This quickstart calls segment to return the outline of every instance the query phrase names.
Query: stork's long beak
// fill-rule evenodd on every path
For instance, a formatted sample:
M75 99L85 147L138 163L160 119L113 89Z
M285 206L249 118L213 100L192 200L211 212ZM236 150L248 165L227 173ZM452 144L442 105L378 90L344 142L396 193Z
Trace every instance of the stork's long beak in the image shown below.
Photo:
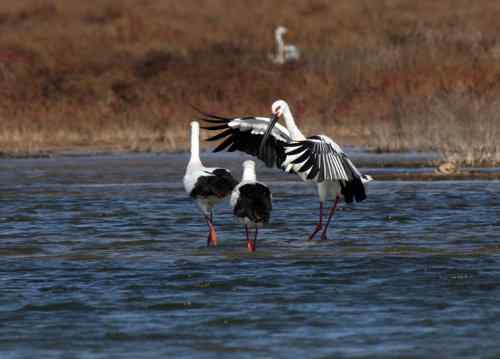
M271 118L271 120L265 133L261 141L259 149L259 156L262 156L265 146L265 144L271 132L279 118L277 114L273 114Z

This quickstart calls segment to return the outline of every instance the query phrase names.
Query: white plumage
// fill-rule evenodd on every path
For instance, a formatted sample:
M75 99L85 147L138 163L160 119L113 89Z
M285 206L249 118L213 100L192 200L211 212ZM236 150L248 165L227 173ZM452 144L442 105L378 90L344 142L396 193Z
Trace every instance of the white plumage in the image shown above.
M272 208L272 197L269 188L263 183L257 181L254 161L248 160L243 163L243 173L241 182L233 189L230 202L234 213L239 222L245 225L247 244L248 250L251 252L255 251L258 229L269 222ZM255 229L254 240L249 239L249 229Z
M244 132L247 131L254 135L264 135L269 125L270 118L260 117L255 117L253 118L237 118L233 120L228 123L228 127ZM287 129L283 126L277 123L272 133L274 137L282 141L286 142L290 142L291 139Z
M214 206L224 200L231 192L237 183L228 170L223 168L213 168L205 167L202 163L199 156L199 123L195 121L191 123L191 156L183 180L184 187L187 193L195 200L206 220L209 227L209 232L207 244L216 246L218 243L216 231L213 222L213 214L212 210Z
M320 220L314 231L308 239L312 239L323 227L323 204L329 198L333 199L334 203L330 211L327 223L321 235L321 239L327 239L326 235L327 229L341 196L348 203L355 201L360 202L366 198L366 184L373 179L360 173L338 144L326 135L319 135L306 138L296 125L288 104L280 99L272 104L272 118L254 117L246 117L233 119L204 114L208 119L203 120L218 125L206 128L210 130L225 130L207 140L225 139L213 151L217 152L226 149L230 151L241 151L256 156L265 162L268 167L275 166L287 172L295 172L305 181L312 181L317 183L320 206ZM286 128L277 123L280 118L284 119ZM263 130L264 125L268 127Z

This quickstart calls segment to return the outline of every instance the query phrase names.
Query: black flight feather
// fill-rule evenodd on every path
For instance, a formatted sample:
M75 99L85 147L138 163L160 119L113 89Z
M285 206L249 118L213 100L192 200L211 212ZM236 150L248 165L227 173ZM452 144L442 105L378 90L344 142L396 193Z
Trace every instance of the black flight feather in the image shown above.
M291 164L298 164L303 162L307 160L310 156L310 151L305 151L303 154L291 162Z
M228 120L224 120L226 119L222 120L214 119L200 118L199 120L210 123L218 124L222 123L226 123L226 124L231 121Z
M306 148L304 148L301 146L302 147L297 147L297 148L290 151L285 154L288 156L295 155L300 153L306 150Z
M215 141L225 137L232 133L233 129L230 128L225 131L219 133L214 136L211 137L206 139L206 141Z
M213 151L214 152L219 152L223 150L229 146L231 144L232 144L233 139L232 137L228 137L216 147Z
M217 130L226 129L228 128L227 124L223 124L223 125L214 126L208 127L210 126L199 126L203 129L210 130Z

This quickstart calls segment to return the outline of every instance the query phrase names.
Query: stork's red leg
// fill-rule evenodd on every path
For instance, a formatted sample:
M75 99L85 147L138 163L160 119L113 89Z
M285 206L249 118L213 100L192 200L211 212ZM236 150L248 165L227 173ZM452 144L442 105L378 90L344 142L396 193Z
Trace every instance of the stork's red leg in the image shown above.
M256 245L258 229L256 228L255 227L255 232L254 239L253 240L249 239L248 233L248 229L246 225L247 235L247 245L248 251L252 253L253 252L256 250Z
M327 233L328 227L332 218L333 218L336 208L340 198L339 196L336 196L335 202L334 203L331 209L330 208L328 219L324 229L321 235L321 240L327 240Z
M207 242L207 246L217 246L218 244L217 234L212 220L213 216L213 215L212 211L206 218L209 228L209 232Z
M309 237L308 240L312 240L315 236L323 227L322 221L323 213L323 202L320 201L319 217L319 221L315 228L313 232Z

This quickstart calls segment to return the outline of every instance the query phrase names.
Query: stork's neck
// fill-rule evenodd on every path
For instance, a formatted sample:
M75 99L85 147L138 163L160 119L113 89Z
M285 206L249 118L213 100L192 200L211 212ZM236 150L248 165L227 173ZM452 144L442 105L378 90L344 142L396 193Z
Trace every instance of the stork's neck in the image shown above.
M191 155L190 160L188 165L201 165L201 162L199 154L199 126L195 125L193 126L192 124L191 129Z
M290 110L288 108L284 111L283 116L284 120L287 128L290 134L290 137L295 141L301 141L306 139L304 135L301 132L296 125L292 114Z
M275 33L275 37L277 46L277 50L278 56L282 54L284 50L284 48L283 33L278 31Z
M243 182L256 182L256 176L255 167L253 166L245 166L243 170L242 181Z

